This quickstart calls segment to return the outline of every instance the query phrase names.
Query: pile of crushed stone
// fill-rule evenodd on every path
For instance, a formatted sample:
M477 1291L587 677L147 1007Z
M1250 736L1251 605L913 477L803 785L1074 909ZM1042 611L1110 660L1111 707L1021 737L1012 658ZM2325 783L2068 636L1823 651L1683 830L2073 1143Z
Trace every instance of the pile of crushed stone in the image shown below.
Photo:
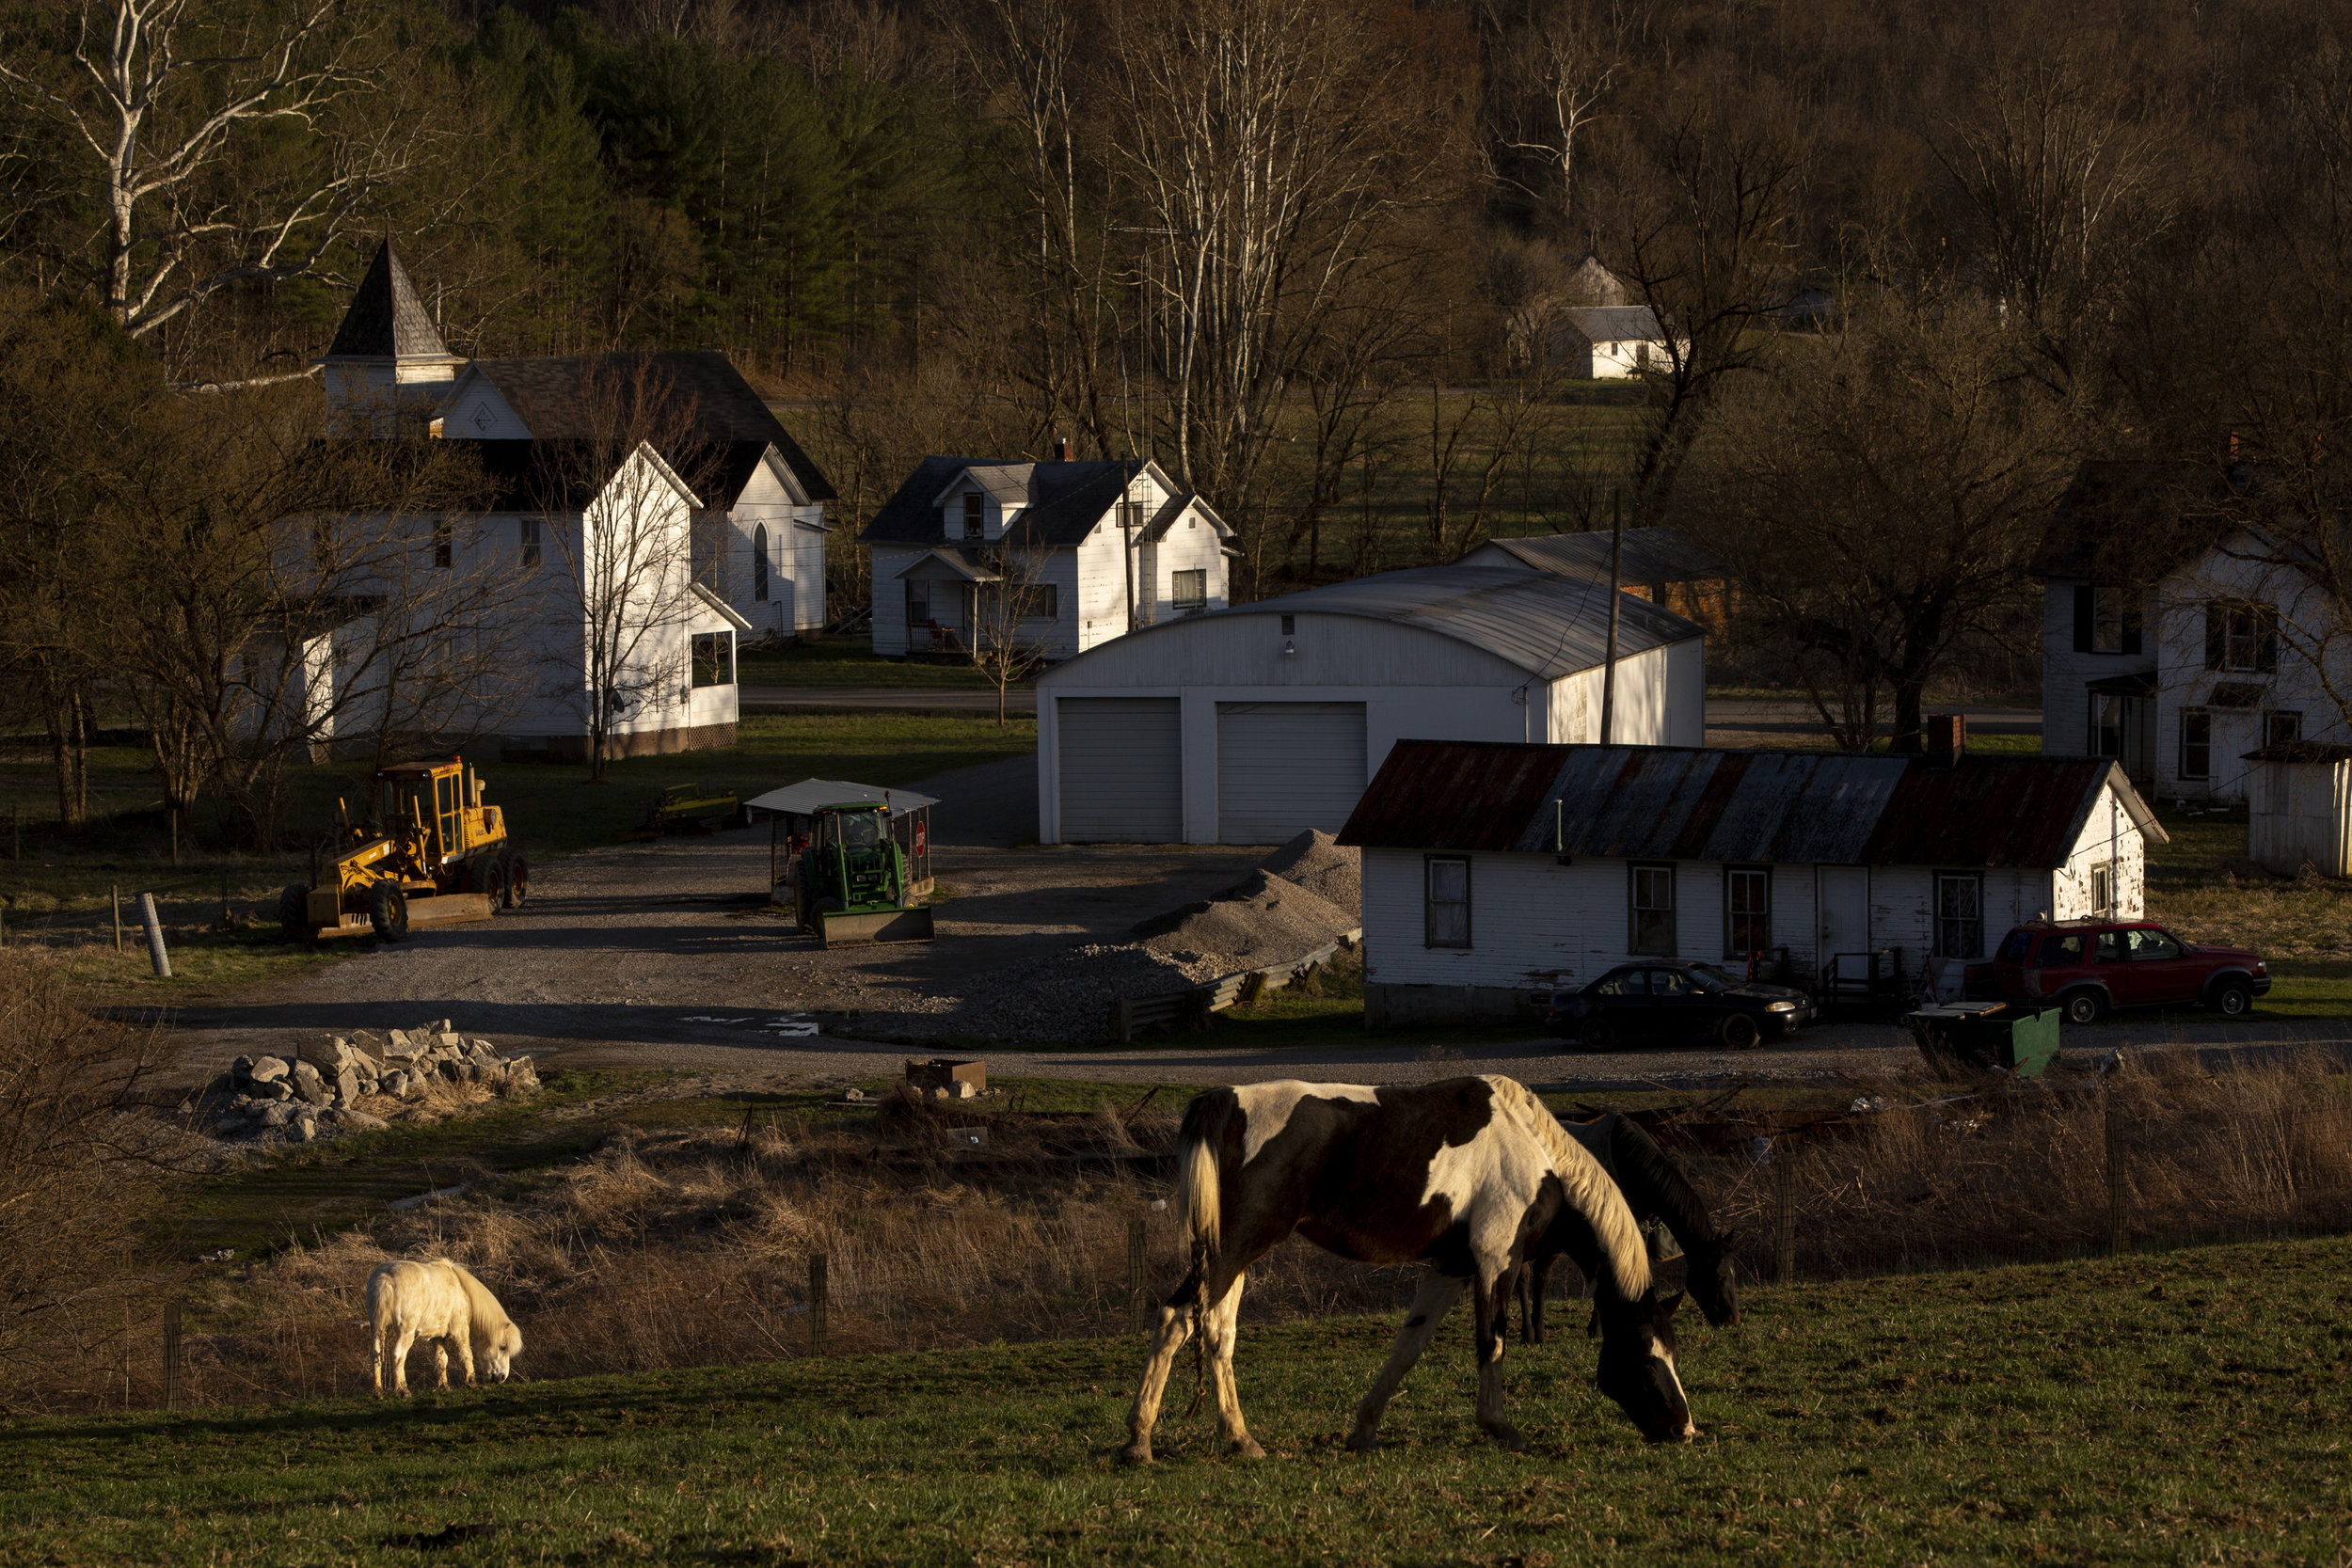
M1361 918L1360 850L1337 845L1331 834L1310 828L1282 845L1260 863L1262 869L1304 889L1352 916Z
M1262 869L1208 900L1189 905L1137 924L1131 932L1148 948L1188 963L1208 963L1218 973L1263 968L1314 952L1358 926L1359 917L1283 878Z

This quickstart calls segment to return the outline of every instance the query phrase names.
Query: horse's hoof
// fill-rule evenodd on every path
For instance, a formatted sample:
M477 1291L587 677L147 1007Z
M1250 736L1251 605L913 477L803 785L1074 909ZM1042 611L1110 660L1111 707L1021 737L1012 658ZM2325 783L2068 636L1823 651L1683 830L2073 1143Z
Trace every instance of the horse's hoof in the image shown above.
M1245 1434L1234 1446L1234 1453L1236 1457L1252 1460L1265 1458L1265 1453L1262 1447L1253 1439Z
M1516 1453L1524 1452L1527 1447L1526 1439L1516 1428L1507 1423L1498 1423L1487 1428L1488 1433L1498 1445L1507 1451Z
M1350 1433L1345 1442L1346 1448L1351 1451L1362 1453L1375 1451L1378 1446L1376 1433L1367 1430L1359 1430Z
M1153 1462L1153 1455L1149 1440L1136 1440L1123 1447L1119 1452L1118 1458L1124 1464L1146 1465Z

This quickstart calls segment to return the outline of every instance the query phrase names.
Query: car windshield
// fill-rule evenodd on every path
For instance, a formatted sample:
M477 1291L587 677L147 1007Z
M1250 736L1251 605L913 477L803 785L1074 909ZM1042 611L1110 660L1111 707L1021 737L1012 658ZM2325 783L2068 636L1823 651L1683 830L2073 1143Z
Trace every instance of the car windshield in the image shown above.
M1741 983L1716 966L1705 964L1692 964L1688 966L1685 972L1691 978L1695 988L1703 991L1712 991L1733 989Z

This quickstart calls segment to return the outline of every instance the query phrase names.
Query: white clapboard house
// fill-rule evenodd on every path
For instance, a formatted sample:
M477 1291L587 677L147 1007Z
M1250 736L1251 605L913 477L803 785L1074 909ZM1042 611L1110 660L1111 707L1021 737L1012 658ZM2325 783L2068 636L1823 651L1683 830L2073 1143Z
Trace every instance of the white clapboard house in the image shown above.
M1522 568L1450 565L1380 574L1143 628L1057 665L1038 679L1040 836L1045 842L1279 843L1309 828L1339 829L1394 743L1406 736L1577 742L1599 738L1612 601L1606 586ZM1631 594L1619 594L1613 736L1636 744L1697 745L1705 739L1705 657L1702 627Z
M313 689L295 696L348 734L380 720L383 705L342 701L331 683L384 677L350 654L369 641L373 617L402 615L401 595L430 597L436 571L499 600L476 620L500 639L497 677L481 681L476 710L452 722L494 733L505 756L571 759L585 753L590 701L589 582L622 533L633 534L627 659L612 686L629 693L607 744L618 755L731 744L738 730L735 654L739 640L811 630L823 621L823 509L831 485L721 353L612 354L469 360L450 354L389 243L374 258L322 364L329 404L342 427L389 439L437 439L467 445L485 475L484 497L466 515L385 519L383 528L417 539L414 565L350 602L368 612L316 632L301 664ZM655 400L671 414L654 422L668 451L644 441L623 452L611 437L631 398Z
M1803 985L1880 969L1914 990L1955 993L1961 966L1988 957L2009 927L2037 918L2142 915L2145 843L2165 835L2119 765L2109 760L1965 753L1957 720L1930 721L1941 749L1915 756L1407 740L1395 745L1339 838L1361 848L1367 1020L1374 1025L1517 1016L1537 998L1646 957L1708 960L1741 973L1751 959Z
M2352 639L2330 600L2254 522L2264 503L2262 476L2246 468L2224 472L2184 464L2085 463L2055 512L2033 569L2044 583L2043 752L2116 758L2151 799L2247 801L2254 768L2249 754L2305 742L2351 742L2338 693L2352 689Z
M1230 530L1200 496L1181 491L1153 462L1138 459L1027 462L929 455L877 513L860 538L872 551L872 648L886 656L965 653L1001 639L1045 660L1068 658L1129 631L1220 609L1227 603Z

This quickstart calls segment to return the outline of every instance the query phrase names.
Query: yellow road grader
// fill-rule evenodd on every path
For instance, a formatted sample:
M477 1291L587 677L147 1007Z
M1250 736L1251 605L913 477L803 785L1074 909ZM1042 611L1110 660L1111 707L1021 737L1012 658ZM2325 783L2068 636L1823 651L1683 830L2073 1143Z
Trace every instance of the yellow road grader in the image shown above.
M444 762L412 762L390 766L374 774L361 823L352 823L347 801L338 801L342 816L338 852L313 886L289 886L280 893L279 914L286 940L303 942L372 932L384 941L400 941L413 927L488 920L496 910L517 908L527 895L529 867L508 834L501 807L483 804L483 784L459 757Z

